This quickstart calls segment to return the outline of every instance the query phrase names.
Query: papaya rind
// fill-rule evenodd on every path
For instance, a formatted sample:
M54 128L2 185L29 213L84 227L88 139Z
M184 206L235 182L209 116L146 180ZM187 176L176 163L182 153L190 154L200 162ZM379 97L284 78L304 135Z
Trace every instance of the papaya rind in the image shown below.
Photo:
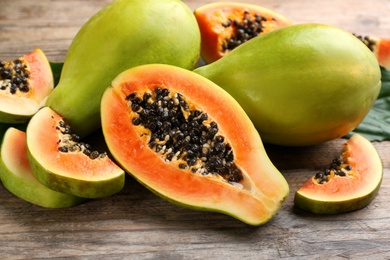
M19 114L16 112L8 112L0 111L0 122L10 124L15 124L24 123L28 122L34 114L38 111L39 107L38 104L35 108L35 106L27 113Z
M338 214L345 213L361 209L367 206L373 201L379 190L381 182L379 183L375 190L370 193L360 197L348 200L338 201L325 201L313 198L309 198L304 194L297 192L294 199L294 204L303 210L318 214Z
M94 181L77 179L57 174L57 173L46 170L35 158L29 151L28 155L34 176L43 184L51 189L61 192L66 193L85 198L89 198L91 199L107 197L115 194L119 192L123 189L125 181L125 175L119 175L114 178L103 180Z
M287 190L285 195L281 198L279 202L274 202L279 204L278 209L272 212L266 216L258 219L251 219L246 217L242 214L238 214L230 210L224 210L219 208L215 208L208 206L198 206L194 204L189 204L179 200L175 200L172 196L168 196L163 194L152 188L150 186L143 182L133 174L129 172L130 175L135 179L142 185L154 194L168 202L181 207L193 210L208 212L212 212L219 213L232 217L248 225L255 226L259 226L263 225L271 220L278 212L280 208L286 199L289 193L289 189ZM245 200L241 202L245 205ZM230 185L229 183L225 185Z
M26 201L39 206L49 208L65 208L74 206L86 201L86 198L81 198L76 196L55 191L45 186L36 179L30 169L25 169L17 165L10 165L11 160L8 157L10 152L14 156L27 156L27 152L24 154L20 154L12 153L12 144L7 144L10 140L8 139L16 140L11 135L19 134L19 135L23 134L23 136L19 137L25 139L25 133L10 126L6 132L2 141L0 161L0 174L1 180L5 188L14 195Z

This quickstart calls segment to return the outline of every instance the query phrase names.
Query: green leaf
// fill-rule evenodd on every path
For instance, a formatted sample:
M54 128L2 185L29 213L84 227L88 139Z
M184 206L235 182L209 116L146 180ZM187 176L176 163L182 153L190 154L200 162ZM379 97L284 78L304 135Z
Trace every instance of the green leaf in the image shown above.
M353 135L351 134L357 133L361 134L371 141L381 141L390 140L390 71L383 68L381 68L382 78L382 85L381 90L377 99L372 108L367 115L363 121L350 133L345 137L348 138Z

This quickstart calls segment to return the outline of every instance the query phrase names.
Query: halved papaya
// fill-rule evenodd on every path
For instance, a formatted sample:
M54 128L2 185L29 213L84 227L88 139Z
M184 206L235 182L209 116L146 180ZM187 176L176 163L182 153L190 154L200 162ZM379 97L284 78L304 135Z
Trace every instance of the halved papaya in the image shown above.
M295 194L295 203L299 208L319 214L334 214L352 211L360 209L368 205L375 197L379 189L382 180L383 170L382 163L380 157L372 143L360 134L354 134L343 146L340 157L333 160L329 167L323 171L318 173L307 181Z
M226 92L215 84L191 71L169 65L149 64L127 70L116 77L109 88L104 92L101 105L102 129L109 150L118 163L137 180L158 195L173 203L191 208L225 213L252 225L261 225L274 216L289 192L288 184L282 175L269 160L259 135L254 126L238 103Z
M45 55L41 49L37 49L13 61L0 61L0 123L25 123L43 106L47 97L51 92L54 86L54 80L52 71L49 63Z
M124 187L125 175L123 170L113 162L105 152L94 151L89 144L81 141L78 135L72 133L71 128L61 116L48 107L44 107L36 113L27 126L27 140L28 154L33 173L38 180L46 186L54 190L65 193L72 194L79 197L90 198L99 198L109 196L118 192Z
M52 190L42 184L34 177L28 160L26 142L26 133L13 127L10 127L5 133L1 146L0 167L0 175L2 183L6 189L16 196L29 202L43 207L54 208L59 208L70 207L86 201L86 199Z
M211 63L220 58L239 45L256 36L291 24L290 20L278 13L262 6L252 4L233 2L216 2L201 6L194 11L195 16L199 25L201 36L201 56L206 63Z
M388 70L390 70L390 39L372 36L368 36L354 35L357 37L372 51L377 58L380 65L384 68Z

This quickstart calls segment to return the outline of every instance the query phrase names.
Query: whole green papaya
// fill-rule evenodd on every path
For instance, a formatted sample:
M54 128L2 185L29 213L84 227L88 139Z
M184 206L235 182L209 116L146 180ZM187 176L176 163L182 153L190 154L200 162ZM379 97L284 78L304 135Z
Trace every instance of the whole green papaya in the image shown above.
M83 137L89 134L100 127L100 100L103 92L118 74L128 68L150 63L164 63L192 70L197 63L200 53L200 34L195 17L187 5L178 0L114 0L89 19L82 27L73 40L66 55L59 83L48 98L46 104L55 111L66 119L74 132Z
M194 71L211 80L229 92L243 107L257 128L264 142L282 145L300 146L316 144L344 136L352 130L363 120L375 101L379 93L381 85L381 74L379 65L375 57L366 46L350 33L331 26L318 24L300 24L280 29L254 38L238 47L216 62L198 68Z

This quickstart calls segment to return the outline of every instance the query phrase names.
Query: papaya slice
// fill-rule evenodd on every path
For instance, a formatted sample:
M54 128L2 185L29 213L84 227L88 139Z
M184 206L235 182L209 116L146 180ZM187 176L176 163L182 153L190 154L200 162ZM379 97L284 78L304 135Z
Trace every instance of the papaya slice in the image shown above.
M6 132L9 128L15 128L24 132L25 132L27 127L27 123L16 123L14 124L0 123L0 140L3 140L4 136Z
M52 71L49 63L45 55L41 49L37 49L13 61L0 61L0 123L26 123L44 104L47 97L51 92L54 86L54 80Z
M103 94L101 106L102 128L105 139L110 152L123 169L153 192L170 202L195 209L212 211L225 213L251 225L262 225L274 216L289 192L288 184L282 175L271 162L266 153L259 135L249 118L235 100L217 85L191 71L170 65L150 64L126 70L115 78L111 86Z
M390 39L372 36L364 36L354 34L359 39L373 52L377 59L379 63L379 65L388 70L390 70Z
M241 44L254 37L274 30L280 28L290 25L291 21L282 15L274 11L258 5L244 3L230 2L216 2L201 6L194 11L195 16L199 25L201 36L201 56L206 63L211 63L220 58Z
M312 177L296 192L294 202L300 208L318 214L333 214L349 212L363 208L369 204L375 197L381 185L383 170L381 159L374 146L366 138L359 134L354 134L343 146L339 158L334 159L328 168Z
M118 192L124 187L125 175L123 170L113 162L105 152L94 151L89 144L81 141L78 135L72 133L71 129L65 119L48 107L44 107L36 113L27 125L27 140L28 156L34 176L44 185L54 190L85 198L99 198L109 196Z
M0 175L2 183L6 189L16 196L29 202L43 207L52 208L61 208L70 207L86 201L86 199L52 190L41 183L34 177L28 160L26 142L26 133L13 127L10 127L5 133L1 146L0 167Z

